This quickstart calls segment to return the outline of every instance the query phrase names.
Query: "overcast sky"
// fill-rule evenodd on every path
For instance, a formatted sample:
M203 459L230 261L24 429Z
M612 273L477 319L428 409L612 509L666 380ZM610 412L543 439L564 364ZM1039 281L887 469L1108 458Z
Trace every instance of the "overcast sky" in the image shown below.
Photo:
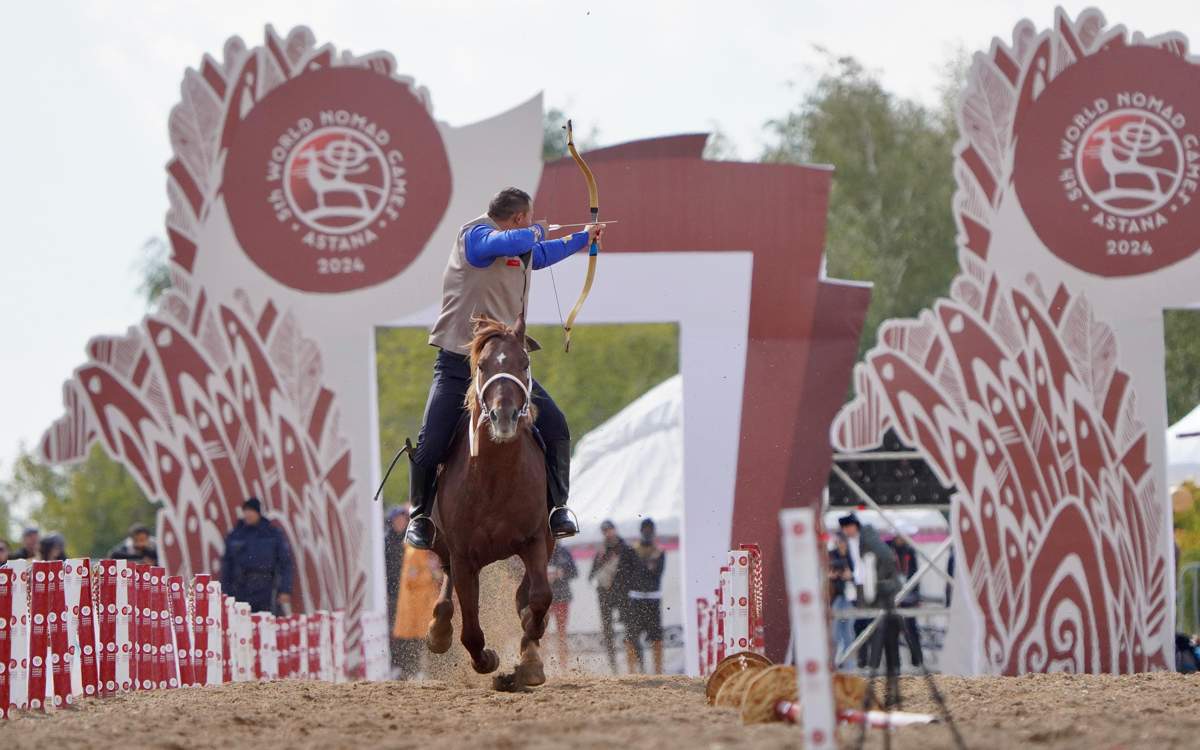
M155 2L45 2L8 5L0 57L0 145L0 210L5 230L0 241L0 478L7 477L19 444L34 445L44 428L61 414L61 382L83 361L85 341L94 334L122 332L144 314L135 267L143 242L162 233L166 203L163 166L170 156L166 124L185 67L196 66L205 52L219 57L225 38L237 34L256 46L269 22L283 35L295 25L309 25L320 41L361 52L383 49L394 54L402 71L431 90L435 117L458 126L499 113L542 91L548 105L564 109L604 143L720 127L733 140L742 158L754 158L762 151L762 123L792 110L823 67L817 46L859 58L899 95L933 102L944 64L957 48L982 49L997 35L1007 39L1015 22L1028 16L1043 28L1053 21L1053 4L1012 0L913 0L909 2L808 0L713 2L706 0L545 0L404 2L343 0L339 2L178 0ZM1200 3L1121 0L1103 3L1109 20L1151 33L1176 29L1200 40ZM1064 2L1072 15L1090 3Z

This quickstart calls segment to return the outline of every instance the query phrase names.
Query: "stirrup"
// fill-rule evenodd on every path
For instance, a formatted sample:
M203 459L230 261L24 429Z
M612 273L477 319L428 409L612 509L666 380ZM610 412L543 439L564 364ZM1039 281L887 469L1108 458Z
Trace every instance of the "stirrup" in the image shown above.
M409 527L406 531L405 536L405 543L417 549L427 550L431 550L437 537L437 529L431 518L428 514L421 514L410 518ZM429 522L432 527L432 534L429 539L427 546L419 545L412 543L410 535L412 531L412 523L419 520L425 520Z
M548 525L556 539L561 538L568 538L575 534L570 534L560 535L554 534L552 521L556 512L563 511L568 513L572 522L576 528L578 534L580 525L577 516L572 509L565 505L553 508L548 516Z

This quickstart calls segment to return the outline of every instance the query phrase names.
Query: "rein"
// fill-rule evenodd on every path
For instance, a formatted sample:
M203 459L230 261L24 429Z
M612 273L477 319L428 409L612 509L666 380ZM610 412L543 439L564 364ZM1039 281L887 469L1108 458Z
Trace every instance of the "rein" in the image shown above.
M476 390L476 405L479 411L478 417L471 415L468 420L470 457L474 458L478 456L478 435L479 431L485 423L490 421L489 411L485 407L484 394L489 387L497 381L506 379L514 382L520 387L524 395L524 402L518 415L518 419L527 417L530 413L532 380L531 371L527 369L528 384L513 374L505 372L496 373L481 384L479 380L480 372L477 368L474 379Z

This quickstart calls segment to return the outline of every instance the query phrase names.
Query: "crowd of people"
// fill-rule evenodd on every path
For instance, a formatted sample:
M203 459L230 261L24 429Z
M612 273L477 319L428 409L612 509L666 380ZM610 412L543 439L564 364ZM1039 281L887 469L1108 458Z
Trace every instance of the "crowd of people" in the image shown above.
M250 604L253 611L269 611L278 614L290 614L293 565L289 544L283 531L264 516L260 501L251 496L242 505L242 518L226 538L220 573L223 590L239 600ZM46 561L67 559L67 544L63 535L57 532L43 534L36 526L23 529L19 545L11 545L0 538L0 564L19 559ZM106 554L107 559L126 560L132 563L158 565L160 560L151 528L137 522L128 529L126 537Z
M22 530L20 545L11 545L6 541L0 538L0 564L4 564L9 560L23 559L33 561L65 560L65 541L60 533L55 532L43 535L37 527L28 527Z
M872 618L851 618L838 615L852 608L917 608L920 604L920 589L914 586L897 601L896 597L918 569L917 553L905 535L897 534L886 541L872 525L862 523L854 512L838 518L839 528L827 550L830 604L834 612L834 634L838 653L844 653L871 623ZM924 662L916 619L910 616L886 616L879 631L880 636L857 650L856 661L858 668L879 668L882 656L886 656L888 665L899 665L898 641L902 637L908 648L911 664L918 667ZM873 589L873 597L867 601L868 589Z

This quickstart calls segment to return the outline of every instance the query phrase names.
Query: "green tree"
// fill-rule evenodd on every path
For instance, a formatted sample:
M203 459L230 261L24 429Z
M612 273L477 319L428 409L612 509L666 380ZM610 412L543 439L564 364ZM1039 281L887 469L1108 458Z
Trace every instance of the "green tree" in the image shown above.
M566 126L568 118L565 112L553 107L546 111L543 120L543 161L552 161L568 156ZM579 151L595 149L599 131L593 126L582 136L579 130L575 130L575 145Z
M950 281L957 270L955 228L951 205L953 192L952 147L958 135L952 113L898 98L884 89L878 78L851 57L837 58L795 111L767 125L776 142L764 153L764 162L825 163L835 166L829 210L826 249L827 266L830 276L874 281L874 288L860 344L860 354L875 343L877 326L887 318L912 316L948 291ZM951 106L961 78L942 95L946 107ZM950 65L948 75L961 75L959 66Z
M720 127L716 122L711 122L712 130L706 143L703 154L703 159L714 161L738 161L738 153L736 145L732 140Z
M5 494L10 498L32 498L31 519L45 532L55 531L63 533L69 556L102 556L125 537L128 527L135 522L154 528L156 508L146 497L122 465L109 458L98 443L93 445L86 459L78 465L63 468L46 466L30 453L23 451L15 463Z
M169 249L165 240L159 237L152 237L143 244L140 257L135 265L141 279L136 291L145 299L147 307L153 307L163 292L171 286L169 266Z
M1173 423L1185 416L1200 403L1200 310L1181 309L1164 311L1164 337L1168 422Z

